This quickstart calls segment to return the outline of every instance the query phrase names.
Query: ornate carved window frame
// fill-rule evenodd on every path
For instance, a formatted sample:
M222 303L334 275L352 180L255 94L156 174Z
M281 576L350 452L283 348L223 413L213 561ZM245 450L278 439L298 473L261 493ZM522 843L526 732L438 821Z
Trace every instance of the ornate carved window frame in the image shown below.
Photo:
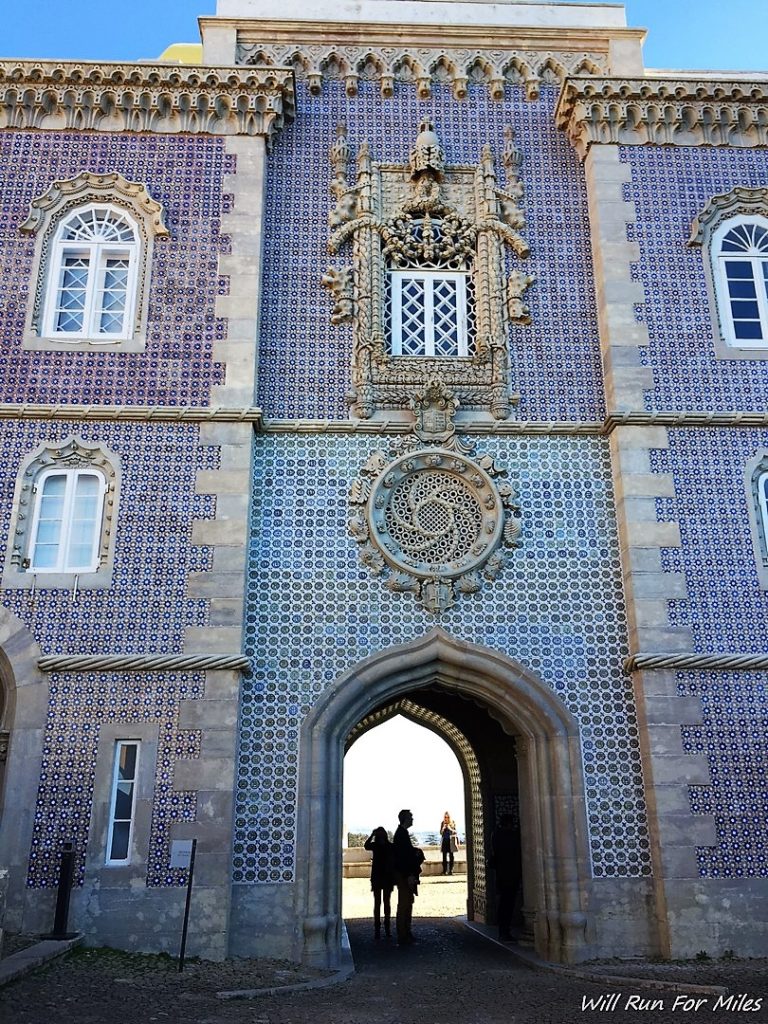
M768 359L768 342L757 345L745 344L734 339L733 324L729 308L726 283L719 258L719 243L726 232L739 223L751 223L757 220L768 226L768 187L752 188L737 186L728 193L715 195L709 200L700 214L694 219L688 244L702 249L703 264L711 313L716 356L721 359Z
M72 435L64 441L46 443L26 458L21 467L15 489L9 539L7 546L2 581L2 588L33 590L37 588L78 590L105 589L111 585L114 557L114 537L117 518L121 471L120 457L102 445ZM88 469L96 471L104 478L106 484L98 542L98 566L95 571L86 573L62 572L33 572L27 565L32 538L31 534L34 517L36 482L51 469Z
M142 351L146 345L147 322L152 256L155 238L169 238L169 231L165 224L163 207L151 198L144 184L127 180L117 172L99 175L84 170L73 178L53 182L46 193L33 200L28 218L20 225L19 231L36 236L27 314L22 345L25 349L40 350L90 351L98 348L116 351ZM125 338L110 338L102 336L68 340L62 335L46 331L46 302L55 288L54 278L59 272L56 241L60 226L75 211L95 205L111 208L129 218L136 230L137 244L133 309L129 316L131 326Z
M505 245L521 260L530 254L522 232L526 222L519 204L524 192L519 176L522 155L508 127L502 160L508 174L504 190L498 184L491 147L484 146L477 166L447 165L432 123L423 121L407 166L374 162L366 142L357 153L355 183L348 182L347 169L351 154L344 125L339 125L330 161L335 175L330 187L337 203L329 215L329 251L335 255L351 243L353 265L328 268L322 282L334 295L333 323L352 321L354 333L349 401L352 419L407 419L411 395L437 376L456 394L462 408L471 416L506 420L518 398L510 392L509 329L512 323L527 324L531 317L521 297L534 278L517 268L506 278ZM386 335L386 274L405 269L465 271L471 281L474 317L474 349L468 356L432 357L392 355Z

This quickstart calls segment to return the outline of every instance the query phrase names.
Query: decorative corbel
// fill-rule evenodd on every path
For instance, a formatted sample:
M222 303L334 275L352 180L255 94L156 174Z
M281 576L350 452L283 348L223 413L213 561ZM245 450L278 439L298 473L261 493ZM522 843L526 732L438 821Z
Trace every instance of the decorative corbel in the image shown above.
M535 280L535 275L526 274L518 270L513 270L507 281L507 308L509 320L514 323L525 325L531 322L529 307L522 300L522 295Z
M321 284L332 293L334 301L334 307L330 322L335 325L350 321L354 318L353 279L353 268L349 266L340 268L329 267L321 278Z

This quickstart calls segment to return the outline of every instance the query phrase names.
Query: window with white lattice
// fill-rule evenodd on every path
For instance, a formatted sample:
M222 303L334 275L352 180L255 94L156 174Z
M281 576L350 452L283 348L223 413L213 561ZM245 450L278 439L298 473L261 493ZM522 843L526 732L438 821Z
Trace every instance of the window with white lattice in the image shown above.
M51 469L41 474L34 484L34 511L29 549L27 559L29 571L36 573L60 572L71 573L91 573L98 567L99 541L104 499L107 486L105 478L97 471L86 469Z
M79 340L86 339L107 344L127 339L132 333L134 325L137 263L139 244L136 224L125 213L110 207L92 204L71 213L59 226L53 246L43 322L43 333L61 340Z
M38 585L48 588L101 589L110 585L114 555L114 535L119 485L120 458L100 445L71 437L65 441L46 445L31 454L22 466L15 493L10 539L7 545L2 584L4 588L31 589Z
M109 348L138 352L145 347L149 290L154 239L169 237L160 204L153 200L142 183L128 181L118 173L99 174L83 171L74 178L54 182L45 194L36 197L20 231L36 236L30 294L23 343L26 349L77 349Z
M470 315L468 296L468 274L464 272L407 270L389 272L387 276L387 304L391 355L449 358L469 355Z

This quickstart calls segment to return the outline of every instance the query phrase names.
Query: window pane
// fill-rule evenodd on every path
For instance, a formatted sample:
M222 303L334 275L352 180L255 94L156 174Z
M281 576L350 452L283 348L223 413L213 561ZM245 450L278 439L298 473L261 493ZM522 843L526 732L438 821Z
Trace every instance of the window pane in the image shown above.
M403 278L401 282L402 307L401 316L401 351L403 355L425 355L425 290L424 281L411 278Z
M94 559L94 547L96 542L99 523L98 516L100 509L99 493L101 480L93 474L79 473L76 480L69 527L69 541L66 567L73 569L91 566Z
M127 256L110 257L105 260L103 282L97 304L99 316L98 333L107 334L121 333L123 329L128 281L128 274L130 262Z
M128 848L130 829L130 821L115 821L113 827L112 840L109 855L109 860L126 860L128 857Z
M56 567L61 536L66 482L66 474L54 474L45 478L38 495L39 503L39 512L31 559L32 568L48 569Z
M732 313L735 319L746 319L759 320L759 308L756 301L742 300L735 300L731 302Z
M760 323L756 321L736 321L734 325L735 333L735 337L740 340L763 340L763 334Z
M61 282L57 298L54 320L54 329L58 332L81 332L83 325L83 318L90 261L89 253L65 254L62 259L62 269Z
M434 355L439 356L457 356L459 352L459 330L457 300L457 284L455 280L446 280L434 279L433 285Z
M733 298L756 298L756 293L755 282L751 277L750 279L728 280L728 287L729 295Z
M726 273L729 280L736 279L753 279L751 263L747 260L740 261L730 260L725 260Z
M137 746L134 742L133 744L123 744L120 748L120 756L118 770L119 778L131 780L135 778L137 751Z
M116 791L114 815L116 820L130 820L132 811L134 782L118 782Z

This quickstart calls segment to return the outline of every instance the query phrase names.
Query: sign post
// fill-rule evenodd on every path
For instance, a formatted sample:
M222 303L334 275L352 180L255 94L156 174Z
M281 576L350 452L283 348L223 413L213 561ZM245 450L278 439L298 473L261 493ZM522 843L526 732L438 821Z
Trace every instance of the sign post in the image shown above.
M170 867L188 869L188 878L184 916L179 957L178 971L182 972L184 968L186 946L191 899L196 846L196 839L172 841Z

